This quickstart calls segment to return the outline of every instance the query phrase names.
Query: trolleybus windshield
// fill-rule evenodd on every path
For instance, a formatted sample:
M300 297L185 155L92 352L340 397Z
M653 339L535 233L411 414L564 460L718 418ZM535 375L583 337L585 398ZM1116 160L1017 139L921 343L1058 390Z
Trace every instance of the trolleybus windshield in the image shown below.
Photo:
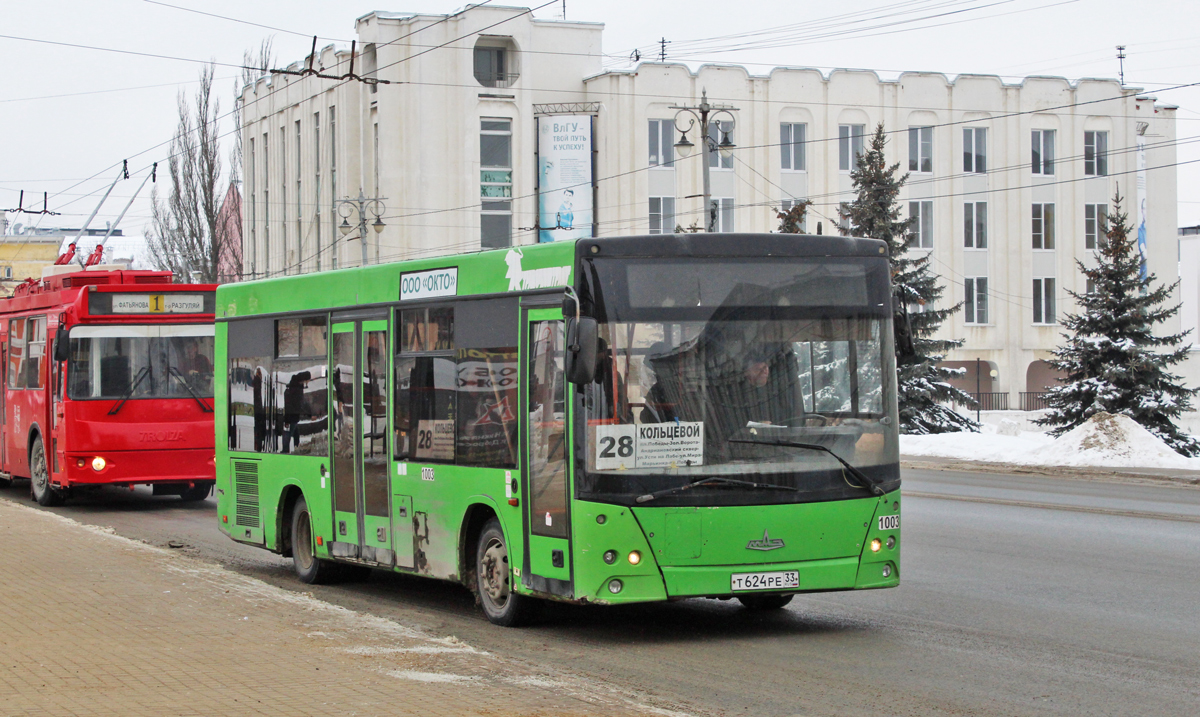
M778 259L597 259L583 263L584 286L602 337L596 380L585 391L582 425L587 447L579 489L581 497L628 504L651 493L663 495L655 504L714 505L800 502L856 497L872 494L831 452L887 491L898 486L898 452L894 392L891 304L886 260L844 257ZM683 492L669 490L710 476L737 480L709 480Z
M77 325L70 329L70 358L67 381L69 398L76 400L99 399L124 399L213 397L214 329L212 325L153 325Z

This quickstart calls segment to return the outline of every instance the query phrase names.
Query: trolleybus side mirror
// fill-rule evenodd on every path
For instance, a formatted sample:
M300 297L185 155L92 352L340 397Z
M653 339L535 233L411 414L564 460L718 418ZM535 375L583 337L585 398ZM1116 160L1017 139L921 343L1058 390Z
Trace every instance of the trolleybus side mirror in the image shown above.
M54 345L54 360L59 361L65 361L69 359L70 350L69 347L69 329L62 329L60 328L56 334Z

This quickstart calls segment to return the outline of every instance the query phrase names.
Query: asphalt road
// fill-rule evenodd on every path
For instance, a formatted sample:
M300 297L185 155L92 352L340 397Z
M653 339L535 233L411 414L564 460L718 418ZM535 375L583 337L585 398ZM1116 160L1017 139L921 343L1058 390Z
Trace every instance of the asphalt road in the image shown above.
M309 591L330 602L413 624L528 663L551 675L566 671L605 681L651 702L701 715L1196 715L1200 690L1200 488L981 473L905 471L903 584L894 590L800 596L784 611L766 616L745 612L734 602L698 600L624 608L553 606L537 626L516 630L497 629L480 617L466 589L439 582L378 572L365 583L315 588L300 585L290 574L290 561L230 542L216 530L214 501L193 505L139 491L108 490L53 510L81 521L112 528L122 535L182 550L291 589ZM29 504L27 483L20 482L0 497Z

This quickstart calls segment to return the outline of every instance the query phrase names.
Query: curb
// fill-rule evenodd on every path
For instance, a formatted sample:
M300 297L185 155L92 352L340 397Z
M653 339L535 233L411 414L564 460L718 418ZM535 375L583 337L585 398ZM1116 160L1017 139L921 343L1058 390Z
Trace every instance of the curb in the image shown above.
M1078 480L1096 480L1112 482L1131 482L1200 487L1200 472L1184 471L1175 474L1148 472L1134 468L1074 467L1062 466L1042 466L993 462L967 461L956 459L929 457L902 457L900 463L902 469L948 471L985 472L990 473L1024 475L1037 475Z

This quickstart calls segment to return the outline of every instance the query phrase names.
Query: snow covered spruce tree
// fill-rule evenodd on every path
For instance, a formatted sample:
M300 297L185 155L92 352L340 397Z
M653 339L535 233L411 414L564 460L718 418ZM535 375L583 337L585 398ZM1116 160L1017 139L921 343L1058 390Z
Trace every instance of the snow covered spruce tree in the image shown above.
M943 322L960 308L961 304L942 309L932 308L945 291L930 268L930 255L912 256L908 254L911 218L902 219L898 195L909 175L895 176L900 164L887 165L884 152L887 138L882 122L876 128L868 147L858 158L851 176L857 198L839 208L839 216L851 236L881 239L887 243L892 272L893 291L899 306L895 319L897 335L898 403L901 433L923 434L978 430L978 424L947 406L950 401L965 405L975 405L972 397L948 384L948 379L961 374L961 370L943 368L937 365L947 351L962 344L962 340L945 340L932 338ZM911 342L903 340L906 327L911 327Z
M1183 387L1179 378L1167 369L1185 359L1190 346L1180 344L1188 332L1155 337L1153 327L1179 312L1179 305L1163 306L1179 283L1156 287L1156 275L1141 276L1141 257L1121 206L1122 199L1118 187L1108 219L1109 227L1095 255L1097 263L1095 269L1076 263L1091 285L1091 290L1083 294L1067 291L1079 304L1080 311L1063 319L1065 344L1054 350L1050 364L1067 376L1047 392L1048 413L1037 421L1040 425L1056 427L1049 432L1056 437L1072 429L1101 411L1130 417L1184 456L1200 456L1200 442L1179 430L1173 421L1181 412L1191 410L1191 399L1197 390Z

